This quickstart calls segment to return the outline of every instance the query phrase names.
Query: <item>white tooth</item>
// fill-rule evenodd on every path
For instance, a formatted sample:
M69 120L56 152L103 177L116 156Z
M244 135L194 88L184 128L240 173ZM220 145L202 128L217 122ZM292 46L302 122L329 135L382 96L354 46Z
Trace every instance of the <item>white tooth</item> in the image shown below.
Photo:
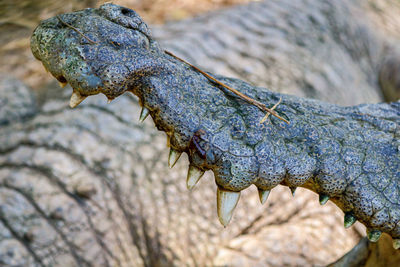
M187 188L190 190L194 187L202 176L203 176L204 172L204 171L190 164L187 177Z
M393 248L396 249L400 249L400 239L393 239Z
M107 102L107 104L110 104L112 101L112 99L108 99Z
M270 190L264 190L258 189L259 198L262 205L263 204L267 201L267 200L270 193Z
M321 205L325 205L329 199L329 196L324 194L320 194L319 197L320 206Z
M59 86L62 88L63 88L69 83L65 82L59 82Z
M141 111L141 112L140 116L139 121L142 122L146 119L149 114L149 110L145 107L143 107Z
M295 195L295 193L297 189L297 187L289 187L291 191L293 198Z
M171 147L168 160L168 164L169 168L175 167L174 166L180 157L182 153L183 152L180 152L172 148Z
M370 242L377 242L381 236L382 232L379 230L375 230L367 229L367 238L368 238Z
M79 92L74 90L71 96L69 104L71 108L74 108L80 104L86 97L87 96L82 96Z
M233 213L234 210L237 204L240 197L240 192L229 191L227 190L218 188L217 191L217 207L218 217L221 224L225 227L228 225L232 217Z
M355 216L350 212L346 212L344 216L344 227L347 228L351 227L357 220Z

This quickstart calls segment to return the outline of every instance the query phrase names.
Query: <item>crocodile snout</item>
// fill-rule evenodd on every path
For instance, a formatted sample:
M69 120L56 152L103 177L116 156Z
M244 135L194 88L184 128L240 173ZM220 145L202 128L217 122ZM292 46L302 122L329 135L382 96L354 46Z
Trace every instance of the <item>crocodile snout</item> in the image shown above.
M161 51L157 43L151 39L149 30L136 12L127 8L111 4L106 4L97 9L90 8L77 12L60 15L41 22L34 32L31 39L31 49L35 57L42 62L45 68L64 86L68 83L74 89L71 97L70 106L75 107L88 96L102 93L110 100L134 88L135 76L139 79L145 76L154 65L155 61L151 58L152 53Z

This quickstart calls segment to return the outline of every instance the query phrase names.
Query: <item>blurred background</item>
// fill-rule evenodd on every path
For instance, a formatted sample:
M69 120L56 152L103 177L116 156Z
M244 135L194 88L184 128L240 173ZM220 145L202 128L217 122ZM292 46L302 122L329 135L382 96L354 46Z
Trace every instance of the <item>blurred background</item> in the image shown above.
M114 1L94 0L71 0L67 1L47 0L0 0L0 73L12 73L13 76L23 81L32 88L37 89L52 79L51 75L47 75L40 62L34 59L30 51L29 44L29 39L32 32L41 20L48 18L56 14L69 12L89 7L97 7L106 2L111 2L131 8L138 12L147 23L151 25L180 20L200 14L208 11L222 8L237 4L243 4L252 0L146 0L118 0Z

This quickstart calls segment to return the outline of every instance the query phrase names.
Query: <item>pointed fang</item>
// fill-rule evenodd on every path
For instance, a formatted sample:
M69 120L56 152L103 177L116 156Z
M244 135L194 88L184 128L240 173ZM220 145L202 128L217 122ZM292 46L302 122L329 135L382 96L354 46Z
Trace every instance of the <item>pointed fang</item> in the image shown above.
M190 164L187 177L187 188L190 190L194 188L194 187L202 176L203 176L204 172L204 171Z
M258 189L259 198L262 205L263 204L267 201L267 200L270 193L270 190L264 190Z
M328 201L329 200L329 196L324 194L320 194L319 197L320 206L321 205L325 205Z
M86 97L87 96L82 96L79 92L74 90L72 94L70 99L69 106L72 108L74 108L80 104Z
M357 220L356 218L352 213L348 212L349 213L345 213L344 220L344 227L347 228L348 228L354 224Z
M170 151L168 160L168 164L169 168L173 168L176 163L180 157L182 153L183 152L176 151L175 149L171 148Z
M381 231L377 230L367 230L367 236L371 243L372 242L377 242L379 239L382 233Z
M396 249L400 249L400 239L393 239L393 248Z
M289 187L294 198L295 194L295 193L297 189L297 187Z
M227 190L218 188L217 191L217 207L218 217L221 224L225 227L228 225L232 217L233 213L234 210L237 204L240 197L240 192L229 191Z
M140 116L139 121L142 122L147 118L149 114L149 110L145 107L143 107L141 111L141 112Z

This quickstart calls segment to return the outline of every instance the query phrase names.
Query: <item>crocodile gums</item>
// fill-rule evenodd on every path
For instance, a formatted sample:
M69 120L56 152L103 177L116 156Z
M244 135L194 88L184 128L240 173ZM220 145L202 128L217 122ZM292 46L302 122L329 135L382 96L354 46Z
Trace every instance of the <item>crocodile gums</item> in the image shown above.
M294 194L297 187L304 187L318 193L321 205L330 200L345 212L344 225L349 228L357 219L367 227L367 235L370 241L376 242L384 231L392 237L394 248L400 249L400 103L363 104L350 107L344 107L319 101L272 92L267 89L253 86L241 80L210 74L226 86L222 86L161 48L152 37L146 25L134 10L111 4L105 4L97 9L88 9L55 17L41 22L34 32L31 41L31 48L34 55L61 84L70 84L73 90L69 106L75 107L88 96L102 93L111 101L127 91L136 94L143 108L140 117L142 121L150 114L157 128L167 134L170 151L169 163L172 167L184 151L188 154L190 162L186 187L193 188L207 169L214 173L217 190L217 206L219 220L225 227L229 223L242 191L254 184L258 189L261 202L265 202L271 190L279 184L288 186ZM266 111L231 92L228 87L234 88L253 100L265 105L272 114L265 122L260 122L266 115Z

